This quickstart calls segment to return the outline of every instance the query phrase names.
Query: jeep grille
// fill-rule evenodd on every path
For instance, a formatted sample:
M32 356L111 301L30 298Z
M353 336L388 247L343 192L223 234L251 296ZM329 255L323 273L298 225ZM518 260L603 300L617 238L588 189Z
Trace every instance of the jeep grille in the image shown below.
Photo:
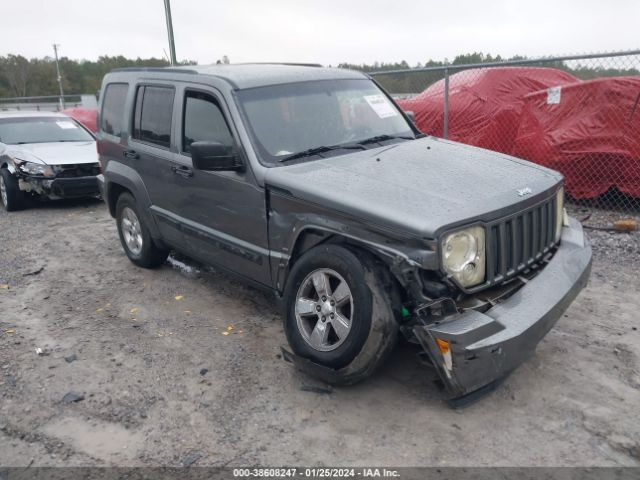
M556 210L556 195L533 207L488 225L486 232L487 238L487 280L483 286L491 285L499 283L530 267L544 257L556 244L554 234Z

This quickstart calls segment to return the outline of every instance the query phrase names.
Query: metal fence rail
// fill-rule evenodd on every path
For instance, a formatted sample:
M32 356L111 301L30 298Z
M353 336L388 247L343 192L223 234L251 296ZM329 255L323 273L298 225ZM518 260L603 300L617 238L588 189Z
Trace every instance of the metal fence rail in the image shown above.
M59 95L51 96L43 96L0 98L0 111L14 110L43 111L59 111L65 108L82 107L94 108L97 104L95 95L89 94L78 94L76 95L64 95L62 103Z
M417 126L425 133L514 155L558 170L565 175L568 199L637 214L640 210L640 49L616 52L468 64L454 64L407 69L380 71L370 73L405 109L414 111ZM521 92L509 90L513 76L521 78L514 84L522 87Z

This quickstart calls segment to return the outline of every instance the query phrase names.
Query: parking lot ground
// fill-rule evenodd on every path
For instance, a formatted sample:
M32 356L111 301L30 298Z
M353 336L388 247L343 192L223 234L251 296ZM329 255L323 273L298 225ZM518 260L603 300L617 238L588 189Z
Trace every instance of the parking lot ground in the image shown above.
M214 270L177 256L158 270L144 270L131 265L120 247L113 219L100 201L45 203L28 210L0 216L0 464L4 466L85 465L341 465L420 466L640 465L640 325L639 234L594 233L594 266L590 284L539 346L536 355L508 378L497 390L465 409L453 410L445 403L433 381L436 375L419 363L414 347L402 343L382 370L357 386L332 388L304 376L280 359L280 346L285 344L280 312L272 298Z

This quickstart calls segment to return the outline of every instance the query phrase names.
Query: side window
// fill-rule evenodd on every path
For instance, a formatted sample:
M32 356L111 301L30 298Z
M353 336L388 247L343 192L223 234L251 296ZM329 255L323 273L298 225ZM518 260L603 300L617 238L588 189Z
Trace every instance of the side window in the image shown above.
M128 84L122 83L111 83L106 86L102 107L100 129L108 134L119 136L123 130L123 117L124 109L128 88Z
M231 145L233 142L232 136L223 114L216 101L211 96L198 92L191 92L187 91L185 95L183 134L183 148L184 152L189 153L191 143L198 141L214 141L222 143L224 145Z
M137 91L134 118L133 138L146 142L151 143L167 148L171 145L171 126L173 107L174 93L174 89L169 87L145 86L140 86Z

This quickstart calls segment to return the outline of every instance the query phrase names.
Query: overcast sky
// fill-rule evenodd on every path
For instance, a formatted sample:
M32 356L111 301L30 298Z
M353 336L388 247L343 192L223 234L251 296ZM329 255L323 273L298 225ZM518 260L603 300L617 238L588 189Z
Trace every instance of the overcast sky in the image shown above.
M498 0L440 0L436 1L414 0L172 0L172 8L177 57L207 64L227 55L232 62L267 61L317 62L324 64L408 61L411 65L431 59L453 59L457 54L479 51L506 56L521 54L531 56L582 53L639 48L640 0ZM0 55L19 54L28 57L52 56L52 42L60 43L60 54L76 59L95 59L101 55L123 55L129 57L163 57L168 50L163 0L0 0L2 19L0 30Z

